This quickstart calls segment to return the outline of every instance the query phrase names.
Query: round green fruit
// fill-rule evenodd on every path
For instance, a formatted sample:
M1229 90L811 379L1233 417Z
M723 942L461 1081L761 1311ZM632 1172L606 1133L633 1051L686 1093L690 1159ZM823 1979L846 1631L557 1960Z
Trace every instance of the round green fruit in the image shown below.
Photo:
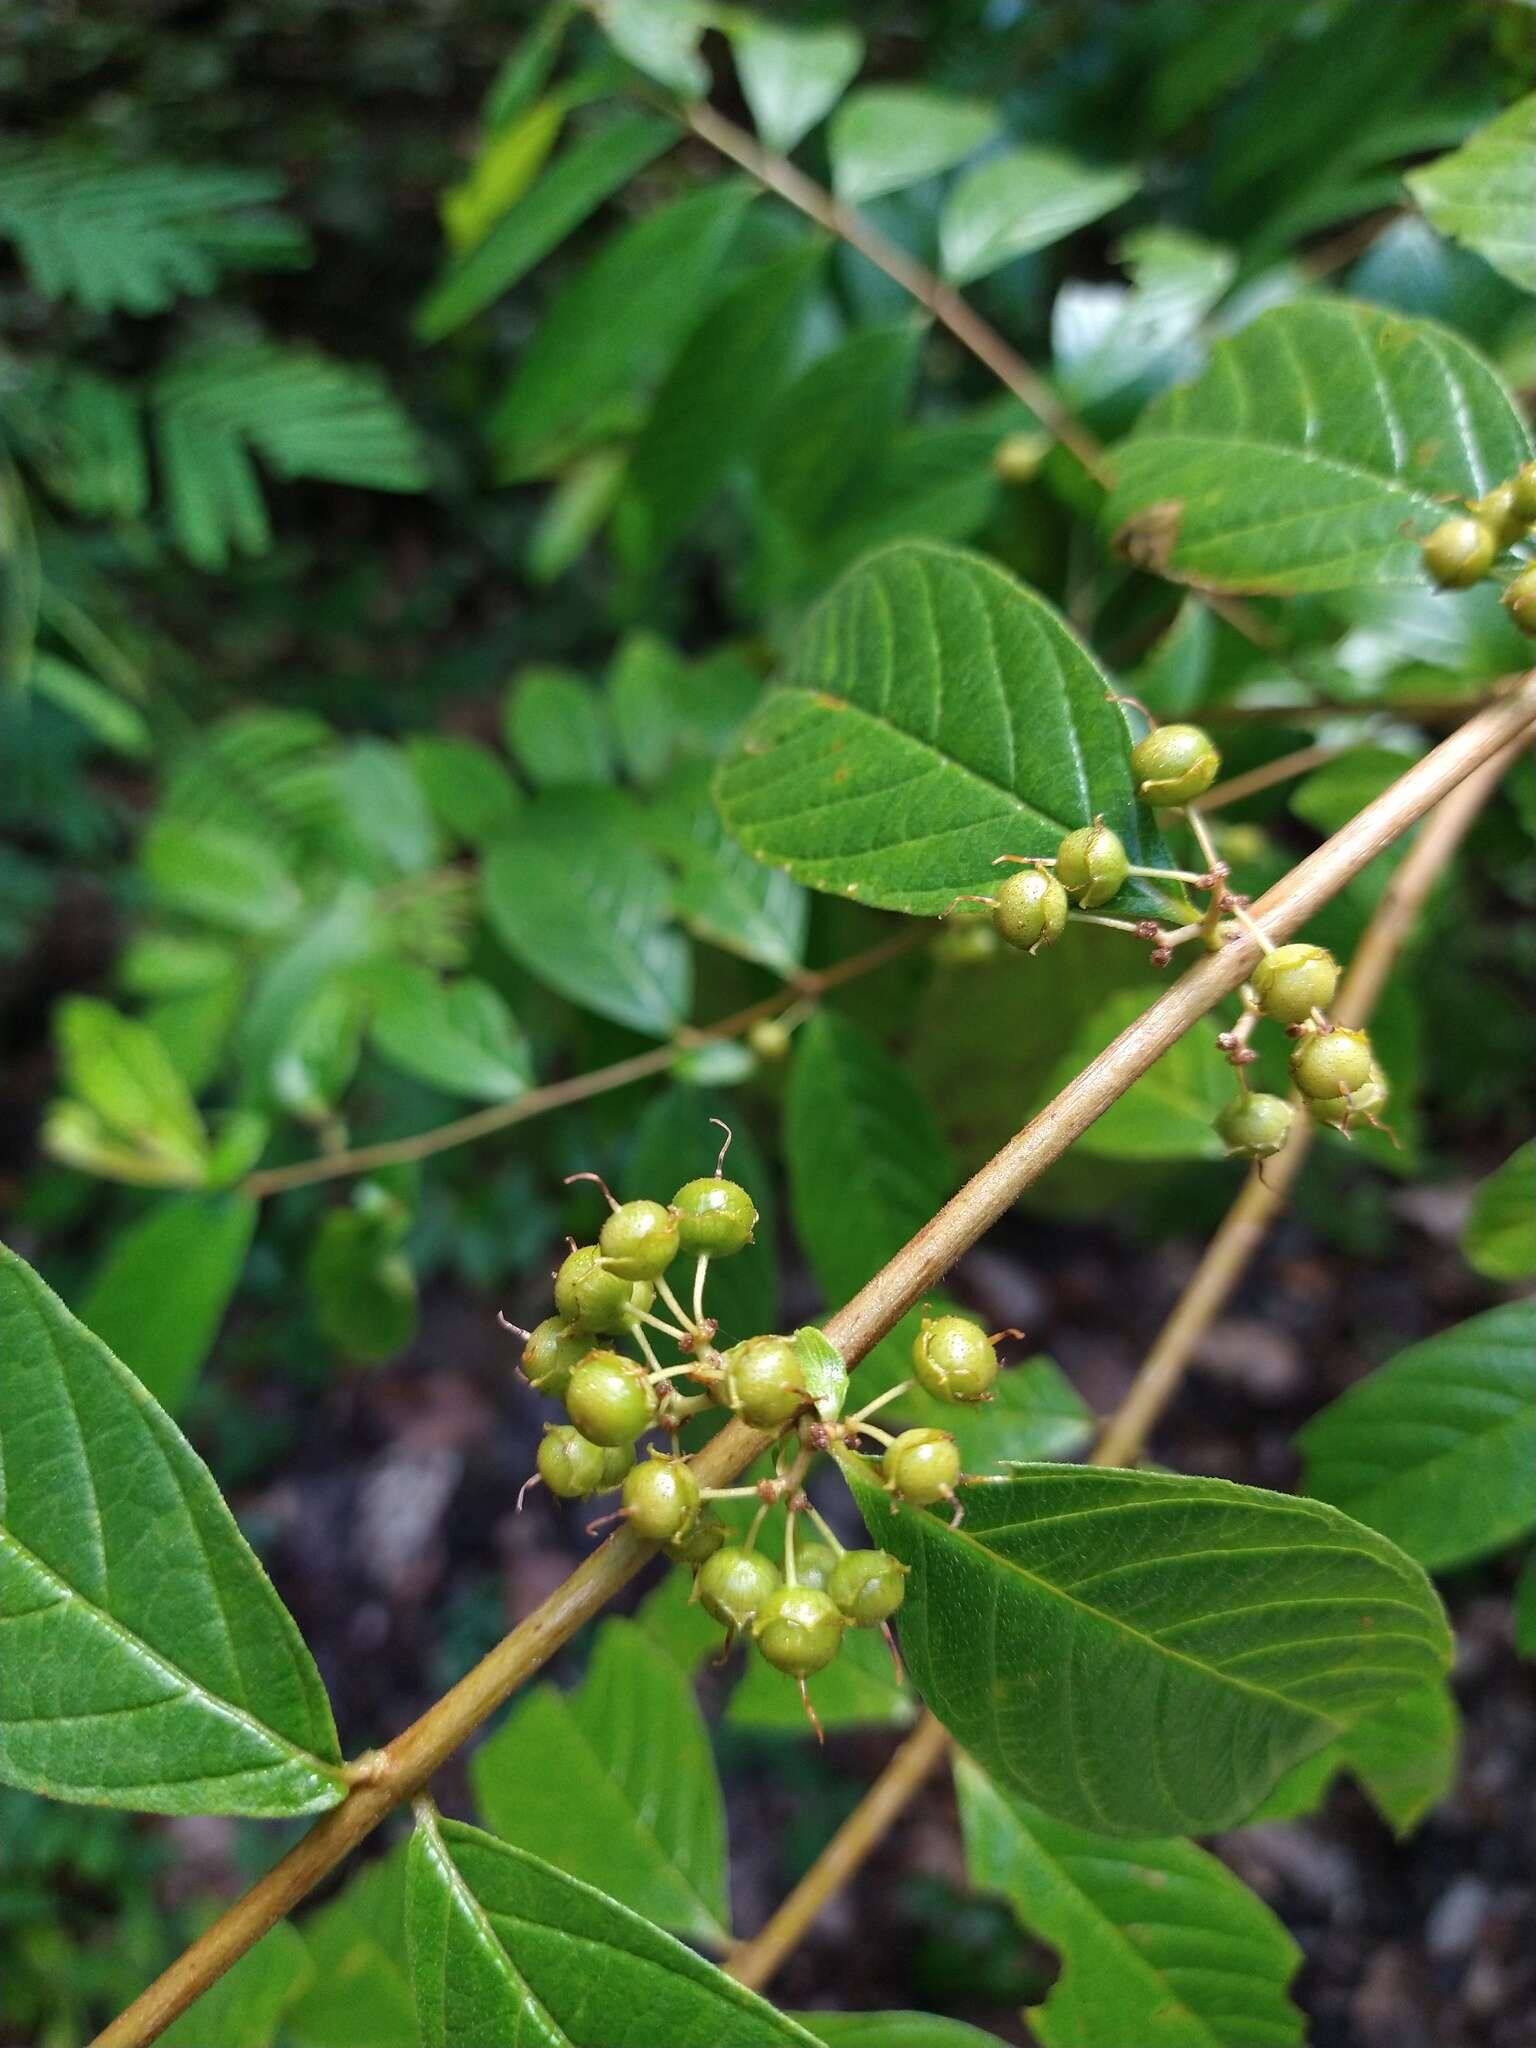
M609 1349L590 1352L573 1372L565 1396L567 1412L581 1434L597 1445L615 1448L630 1445L657 1421L658 1401L644 1366Z
M1477 517L1468 514L1451 517L1433 530L1421 544L1425 565L1433 580L1443 588L1469 588L1487 575L1500 550L1498 536L1492 528Z
M1530 522L1518 509L1515 480L1511 479L1499 484L1472 504L1470 508L1476 518L1492 530L1501 546L1508 546L1522 539Z
M797 1545L795 1555L796 1580L799 1584L825 1591L838 1562L838 1553L828 1544L816 1540Z
M824 1668L836 1655L846 1623L829 1595L817 1587L783 1585L767 1596L758 1611L753 1627L755 1639L766 1660L776 1669L803 1679Z
M1305 943L1291 943L1276 948L1261 959L1250 978L1264 1016L1285 1025L1304 1023L1315 1008L1326 1011L1333 999L1339 977L1339 965L1327 948Z
M1133 749L1131 760L1139 795L1156 809L1185 805L1209 791L1219 772L1222 759L1214 743L1204 730L1192 724L1169 724L1147 734Z
M882 1461L882 1473L889 1488L903 1501L923 1507L950 1497L961 1476L961 1457L955 1439L947 1432L929 1428L914 1428L900 1433L886 1449Z
M1012 948L1031 952L1054 943L1065 928L1070 904L1063 884L1047 871L1027 866L1012 872L997 888L993 921L997 934Z
M1124 884L1130 867L1124 844L1116 833L1098 821L1068 834L1059 844L1056 859L1056 878L1068 893L1079 898L1083 908L1092 909L1109 902Z
M748 1193L741 1185L716 1175L692 1180L678 1190L671 1205L677 1219L681 1249L690 1255L720 1258L735 1255L751 1243L759 1215Z
M536 1458L538 1473L549 1490L564 1500L584 1498L600 1490L602 1486L604 1451L569 1425L549 1425L541 1441Z
M784 1336L766 1335L742 1341L724 1354L724 1371L716 1396L748 1425L761 1430L776 1429L794 1418L811 1400L804 1383L800 1361L793 1342Z
M1501 602L1519 629L1528 635L1536 637L1536 564L1521 570L1503 590Z
M654 1452L646 1462L635 1466L623 1482L622 1510L633 1532L649 1542L668 1543L688 1533L700 1513L701 1495L698 1482L685 1459Z
M555 1307L566 1324L594 1333L609 1332L620 1328L630 1300L630 1281L608 1268L598 1245L575 1248L556 1272L554 1287Z
M1282 1097L1270 1093L1254 1092L1242 1094L1224 1107L1216 1118L1215 1126L1231 1155L1261 1160L1276 1156L1286 1144L1293 1121L1293 1106Z
M1309 1099L1307 1105L1309 1113L1315 1120L1347 1131L1356 1119L1376 1120L1388 1104L1389 1087L1381 1068L1373 1060L1367 1081L1347 1095Z
M1290 1067L1293 1080L1302 1094L1311 1100L1324 1100L1352 1094L1363 1088L1370 1077L1373 1063L1371 1044L1366 1032L1336 1028L1326 1031L1310 1031L1301 1038L1291 1056Z
M927 1392L945 1401L973 1403L987 1398L997 1378L999 1367L994 1344L979 1324L959 1315L945 1315L934 1318L924 1318L911 1350L914 1375Z
M825 1588L843 1616L856 1627L879 1626L898 1610L903 1600L908 1567L883 1550L856 1550L842 1554Z
M735 1632L751 1626L767 1598L783 1584L781 1571L771 1560L757 1551L730 1545L717 1551L701 1568L695 1583L700 1602L710 1616Z
M529 1382L542 1394L551 1399L562 1399L573 1368L591 1349L589 1333L571 1331L559 1317L550 1317L539 1323L529 1335L522 1356L522 1369Z
M726 1525L714 1514L704 1510L691 1527L666 1544L667 1554L673 1561L698 1569L726 1545L730 1533Z
M653 1281L665 1273L679 1252L679 1231L676 1217L662 1204L649 1200L636 1200L622 1205L610 1213L600 1232L599 1246L607 1272L621 1276L626 1282Z

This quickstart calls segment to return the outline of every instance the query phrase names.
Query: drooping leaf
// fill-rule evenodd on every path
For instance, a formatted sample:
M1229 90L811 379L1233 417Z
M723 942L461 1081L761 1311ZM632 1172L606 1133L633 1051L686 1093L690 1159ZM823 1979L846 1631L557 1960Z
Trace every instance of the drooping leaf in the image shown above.
M691 965L686 939L668 922L673 895L661 865L637 843L631 810L623 799L598 793L567 792L540 798L528 804L490 853L482 880L486 915L498 938L529 972L581 1005L649 1036L668 1037L686 1016L691 994Z
M1419 1569L1388 1542L1329 1508L1220 1481L1047 1464L964 1489L965 1521L952 1530L947 1513L897 1511L861 1461L843 1460L872 1538L915 1567L898 1624L911 1675L925 1701L1000 1786L1063 1820L1110 1834L1204 1833L1246 1817L1283 1772L1389 1697L1445 1669L1450 1639L1436 1597Z
M1536 1275L1536 1139L1520 1147L1477 1187L1462 1235L1462 1248L1469 1262L1486 1277L1501 1282L1513 1282Z
M1298 2048L1304 2037L1302 2016L1286 1994L1302 1953L1277 1918L1216 1859L1185 1840L1110 1840L1062 1822L998 1788L969 1759L956 1764L968 1870L975 1886L1004 1894L1024 1926L1057 1949L1062 1970L1042 2004L1027 2009L1028 2026L1044 2048L1076 2048L1091 2042L1136 2044L1136 2048Z
M1408 174L1407 182L1415 200L1437 229L1474 249L1513 283L1536 293L1536 94L1529 94L1472 134L1460 148Z
M313 1980L313 1965L302 1938L290 1924L280 1921L167 2028L160 2038L171 2048L210 2048L210 2043L239 2044L239 2048L273 2048L288 2011L301 1999Z
M841 2014L816 2011L795 2015L815 2035L824 2048L1002 2048L996 2036L962 2022L921 2012L850 2013Z
M991 889L1000 853L1051 856L1065 832L1102 814L1140 865L1163 865L1161 845L1133 798L1126 724L1100 671L1050 607L988 561L955 550L915 542L882 550L848 573L810 616L781 684L766 697L722 769L716 788L725 823L748 850L810 886L886 908L938 916L961 894ZM1116 900L1127 915L1144 915L1163 901L1133 879Z
M543 1685L523 1701L471 1761L471 1781L481 1815L495 1835L681 1935L717 1947L729 1940L724 1809L707 1733L690 1683L679 1667L632 1622L613 1619L599 1629L587 1676L570 1695Z
M863 41L852 27L797 28L759 17L736 13L727 23L740 84L759 136L773 149L788 153L833 108L861 65Z
M214 1341L241 1274L256 1224L257 1205L246 1196L172 1197L112 1240L81 1301L81 1319L172 1415L181 1408Z
M570 143L555 162L470 250L450 264L416 311L415 326L419 338L438 342L500 297L610 196L664 150L676 136L670 124L651 115L630 112Z
M919 86L864 86L844 99L829 127L828 144L838 198L855 205L885 193L904 189L953 166L992 138L999 126L997 113L987 105L940 94Z
M1300 300L1272 309L1217 346L1203 375L1157 400L1113 455L1117 476L1106 514L1127 553L1175 580L1226 590L1303 593L1374 583L1423 584L1427 579L1417 542L1446 517L1446 500L1478 496L1516 468L1530 453L1526 432L1495 372L1450 330L1342 300Z
M1399 1836L1408 1834L1450 1792L1456 1773L1460 1720L1453 1694L1445 1681L1437 1680L1408 1690L1362 1718L1343 1735L1288 1771L1250 1818L1254 1822L1291 1818L1319 1810L1335 1778L1343 1771L1355 1777Z
M52 1797L158 1812L292 1815L324 1810L344 1796L335 1731L322 1683L302 1641L201 1461L157 1404L17 1255L0 1246L0 1621L6 1636L0 1667L0 1779Z
M414 734L404 742L407 757L439 827L459 843L478 848L495 839L512 820L524 799L503 761L483 745L471 740L430 734Z
M540 666L528 669L514 682L508 694L504 716L505 742L533 784L542 787L597 785L612 779L612 743L602 699L580 676L564 670Z
M1140 180L1134 169L1091 166L1061 150L1039 147L1015 149L989 158L959 180L945 203L940 232L944 274L962 284L987 275L1015 257L1047 246L1116 208L1137 190Z
M1305 1489L1380 1531L1430 1570L1445 1570L1497 1551L1536 1527L1536 1303L1526 1299L1499 1306L1402 1352L1342 1394L1304 1427L1297 1440L1306 1462Z
M314 1971L312 1984L285 2017L285 2038L303 2048L418 2048L415 2006L405 1960L406 1844L400 1843L382 1859L368 1864L349 1880L342 1892L304 1920L300 1932Z
M511 1100L526 1091L532 1081L531 1058L526 1041L506 1001L489 984L469 976L441 982L430 970L397 960L378 971L371 981L376 1000L370 1030L376 1049L392 1064L453 1095L490 1102Z
M533 2048L639 2048L643 2040L687 2048L815 2048L814 2037L643 1919L588 1886L485 1834L420 1809L411 1845L408 1887L409 1946L423 2048L480 2048L503 2041Z

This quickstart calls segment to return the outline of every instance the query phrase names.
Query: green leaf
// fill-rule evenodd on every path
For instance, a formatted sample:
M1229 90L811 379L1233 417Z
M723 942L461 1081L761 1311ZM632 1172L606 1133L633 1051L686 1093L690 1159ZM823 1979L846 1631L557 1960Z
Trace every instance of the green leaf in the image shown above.
M1477 1187L1462 1235L1462 1248L1470 1264L1488 1279L1509 1283L1536 1275L1536 1139L1520 1147Z
M606 200L672 143L677 133L670 123L648 115L627 113L571 143L552 166L470 251L451 263L417 310L414 330L423 341L439 341L499 298Z
M262 554L271 537L252 453L280 478L306 477L394 492L419 491L427 481L424 455L415 428L373 366L336 363L311 350L259 343L236 343L196 349L178 358L155 382L156 442L176 544L199 567L222 568L234 553Z
M439 851L434 822L423 791L404 752L386 742L372 739L357 741L345 751L335 766L338 794L346 827L358 851L357 868L383 883L421 873L434 864Z
M828 143L837 197L856 205L884 193L901 190L945 170L977 150L997 133L999 123L995 109L977 102L958 99L913 86L869 86L850 94L839 108L829 128Z
M344 1795L330 1706L308 1652L204 1466L158 1405L20 1258L0 1246L0 1622L7 1634L0 1670L0 1780L53 1797L157 1812L292 1815L328 1809Z
M97 1121L104 1135L143 1162L145 1172L172 1184L196 1185L205 1177L208 1139L195 1103L161 1042L148 1027L94 998L70 997L56 1011L55 1026L63 1078L74 1099Z
M890 325L866 329L818 358L781 393L761 430L754 464L770 510L808 542L864 509L871 486L871 472L892 441L910 402L922 332L916 322L906 318Z
M405 1965L405 1927L406 1845L402 1842L384 1858L361 1869L338 1896L306 1919L300 1931L315 1974L310 1987L287 2015L284 2032L296 2048L415 2048L419 2039L411 1986Z
M794 2016L817 2036L823 2048L1003 2048L997 2037L962 2022L919 2012L902 2012L837 2014L817 2011Z
M1197 596L1184 597L1173 622L1141 664L1127 678L1127 689L1160 719L1175 720L1188 716L1204 701L1210 689L1217 624L1207 604Z
M35 696L50 703L81 725L97 744L131 759L144 759L154 751L151 731L141 712L80 667L53 654L42 652L35 654L25 685Z
M1135 2043L1137 2048L1298 2048L1304 2038L1303 2019L1286 1994L1302 1953L1277 1918L1214 1857L1183 1840L1112 1840L1065 1824L997 1788L966 1758L956 1766L968 1870L975 1886L1005 1895L1024 1927L1049 1942L1061 1958L1061 1973L1042 2004L1026 2011L1030 2029L1043 2048L1077 2048L1086 2043Z
M1139 865L1163 865L1163 848L1134 801L1126 724L1094 662L1047 604L980 557L926 543L888 547L848 573L809 617L780 686L766 698L722 768L716 791L726 825L749 851L811 886L885 908L938 916L962 893L988 891L997 881L996 854L1053 855L1063 833L1102 814ZM1115 901L1119 914L1144 915L1164 901L1133 879Z
M510 688L504 712L505 742L531 781L542 787L601 784L613 779L612 743L602 698L579 675L560 669L537 667L525 671Z
M168 2048L208 2048L211 2043L230 2044L230 2048L273 2048L286 2013L305 1994L313 1980L313 1963L297 1930L281 1921L245 1953L159 2036Z
M81 1319L171 1414L180 1410L214 1341L241 1274L257 1221L257 1203L241 1195L176 1197L158 1204L136 1223L113 1238L81 1301Z
M1235 1093L1234 1077L1210 1030L1185 1033L1142 1077L1112 1103L1076 1141L1078 1152L1095 1157L1141 1160L1223 1159L1227 1151L1214 1126L1214 1118ZM1148 997L1137 989L1125 989L1108 996L1073 1033L1068 1053L1063 1054L1048 1092L1056 1093L1148 1007Z
M442 193L439 210L452 247L460 256L482 241L491 228L527 190L540 171L558 135L565 110L558 98L547 98L487 135L465 178Z
M538 586L553 583L567 572L591 544L617 503L627 467L627 453L619 448L599 447L573 461L544 501L529 536L523 559L527 577Z
M160 900L169 908L219 928L268 937L287 926L302 908L303 898L278 848L243 831L171 816L158 817L147 832L139 856L144 873Z
M1250 1817L1253 1823L1301 1816L1319 1810L1337 1774L1348 1771L1362 1786L1399 1836L1409 1834L1430 1810L1448 1795L1455 1781L1460 1723L1453 1693L1442 1679L1409 1690L1362 1718L1342 1736L1296 1766L1284 1776Z
M1466 140L1460 148L1409 173L1406 181L1415 200L1439 232L1469 245L1515 284L1536 293L1536 93L1516 102Z
M1386 1541L1322 1505L1207 1479L1046 1464L964 1489L965 1521L953 1530L945 1515L895 1509L863 1460L842 1460L873 1539L915 1567L899 1622L903 1649L918 1692L1002 1789L1031 1800L1059 1819L1114 1835L1208 1832L1246 1817L1284 1771L1394 1694L1445 1669L1451 1643L1437 1599L1420 1570Z
M527 1043L503 997L487 983L470 977L443 983L426 968L393 961L372 978L376 1002L369 1033L379 1053L393 1065L450 1094L488 1102L513 1100L532 1084L531 1059Z
M813 1326L804 1326L794 1333L794 1342L804 1384L822 1421L834 1423L841 1416L849 1380L848 1368L841 1355L821 1330Z
M535 472L571 442L584 445L593 428L663 372L671 354L715 290L756 188L743 181L724 180L678 199L619 231L566 283L545 312L490 418L488 430L509 479Z
M395 1356L411 1340L417 1322L417 1292L413 1268L399 1247L409 1220L394 1199L367 1183L354 1199L357 1206L327 1210L306 1257L305 1276L322 1333L346 1355L369 1363Z
M423 2048L486 2048L490 2042L524 2043L526 2048L624 2048L638 2039L637 2028L677 2048L815 2048L813 2037L674 1940L598 1891L490 1837L420 1808L410 1851L407 1926Z
M654 565L700 517L723 484L731 466L753 446L776 395L785 383L793 343L827 250L822 239L808 237L771 262L758 266L714 304L685 340L662 385L632 455L627 488L640 525L643 559Z
M1428 1569L1445 1570L1496 1552L1536 1527L1536 1302L1525 1300L1502 1305L1404 1351L1356 1384L1306 1424L1296 1438L1304 1456L1306 1490L1387 1535Z
M758 134L770 148L787 153L831 111L860 67L863 55L862 37L851 27L796 28L744 14L734 14L724 25L731 42L739 82Z
M416 733L404 741L406 755L439 827L460 844L477 848L491 841L512 822L524 798L503 762L488 748L473 740Z
M709 767L700 762L675 770L646 812L645 829L652 843L676 867L675 906L678 916L698 938L792 978L802 965L810 899L786 876L753 860L723 830L711 795Z
M682 95L696 99L708 91L709 73L698 53L698 43L711 17L699 0L670 0L666 7L656 7L651 0L601 0L595 11L599 23L619 54L643 73Z
M1041 147L1015 149L989 158L959 179L944 205L940 233L943 273L959 285L986 275L1018 256L1046 247L1119 206L1137 190L1141 181L1134 169L1091 166L1062 150Z
M1369 745L1355 747L1306 776L1293 790L1288 804L1293 814L1325 836L1336 832L1370 802L1380 795L1412 765L1415 754Z
M570 1877L601 1887L618 1903L690 1939L721 1947L730 1939L723 1802L705 1726L687 1676L635 1623L615 1619L602 1624L584 1683L569 1696L543 1685L523 1701L471 1761L471 1783L484 1821L504 1842L552 1864Z
M631 807L619 797L572 792L532 801L490 853L483 875L484 911L497 937L528 971L576 1003L649 1036L667 1038L686 1017L691 997L691 964L686 940L668 921L673 896L660 864L637 843Z
M91 370L61 365L51 372L43 371L35 398L48 426L56 426L58 432L28 454L49 489L87 519L137 520L149 503L149 474L138 393Z
M293 1019L273 1057L269 1079L273 1100L303 1121L324 1125L333 1115L354 1076L361 1050L363 1011L360 993L350 980L339 978L321 983Z
M1275 307L1217 346L1203 375L1149 406L1133 436L1114 451L1117 479L1106 512L1125 552L1175 580L1223 590L1301 593L1369 584L1421 584L1428 581L1417 542L1446 516L1446 500L1479 495L1526 460L1530 446L1520 419L1494 371L1450 330L1341 300L1302 300Z

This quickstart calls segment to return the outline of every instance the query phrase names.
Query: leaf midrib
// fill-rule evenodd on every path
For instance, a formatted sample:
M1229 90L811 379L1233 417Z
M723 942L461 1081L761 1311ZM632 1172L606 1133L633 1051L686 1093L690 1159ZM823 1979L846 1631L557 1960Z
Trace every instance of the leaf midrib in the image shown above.
M1147 449L1155 443L1178 441L1223 454L1256 453L1280 455L1311 467L1326 470L1351 481L1369 484L1374 497L1386 492L1407 499L1417 507L1432 512L1442 510L1442 500L1404 481L1400 475L1366 469L1342 459L1284 441L1262 439L1250 434L1229 434L1182 425L1170 428L1150 427L1134 437L1135 444ZM1283 519L1230 530L1244 536L1263 531L1266 524L1284 524L1304 514L1288 513ZM1348 512L1353 506L1329 507L1330 513ZM1229 529L1223 528L1222 539L1227 537Z

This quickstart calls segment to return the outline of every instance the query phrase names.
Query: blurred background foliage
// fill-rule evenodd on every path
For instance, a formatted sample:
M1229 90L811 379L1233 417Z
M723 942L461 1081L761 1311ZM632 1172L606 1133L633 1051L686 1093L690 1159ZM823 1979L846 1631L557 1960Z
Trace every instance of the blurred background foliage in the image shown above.
M923 261L943 265L1104 440L1263 308L1331 290L1456 327L1528 398L1536 377L1531 299L1414 207L1402 179L1536 84L1531 11L1513 0L1021 0L778 7L774 23L812 32L798 102L744 17L703 41L619 6L608 41L582 13L481 0L156 0L92 8L14 0L0 21L0 1025L6 1230L186 1425L280 1559L281 1475L313 1476L458 1355L525 1462L533 1426L485 1334L493 1304L526 1315L563 1233L592 1234L592 1193L560 1182L581 1167L662 1197L712 1157L711 1115L737 1128L736 1167L774 1228L720 1283L742 1334L848 1293L1152 991L1136 945L1077 930L1045 964L1003 958L962 922L787 1016L794 1035L700 1036L701 1027L884 942L899 923L760 870L723 835L708 782L809 604L867 547L913 534L977 546L1053 599L1107 667L1159 714L1211 720L1233 775L1315 746L1319 765L1217 813L1221 848L1253 893L1357 809L1525 653L1488 587L1461 595L1364 590L1252 607L1263 645L1105 549L1090 481L896 286L643 105L658 78L744 113ZM1379 1020L1401 1142L1321 1143L1299 1199L1317 1243L1357 1260L1403 1256L1395 1183L1455 1198L1533 1129L1532 772L1527 759L1445 880ZM0 2036L65 2048L132 1989L200 1913L197 1847L121 1817L49 1812L11 1793L0 1810ZM1208 1035L1195 1035L1028 1198L1016 1235L1042 1270L1199 1237L1234 1191L1209 1123L1228 1081ZM371 1737L479 1654L505 1623L496 1559L481 1545L431 1628L380 1621L389 1670L336 1678L346 1723ZM286 1167L410 1137L658 1047L651 1075L467 1144L278 1192ZM997 1455L1068 1455L1086 1436L1082 1396L1043 1358ZM983 1920L946 1913L937 1971L1014 1981ZM1385 855L1309 931L1346 957L1391 872ZM848 1724L903 1716L887 1670L843 1659ZM515 1484L502 1437L452 1497L463 1525ZM752 1680L726 1724L763 1732L784 1717ZM319 1562L298 1617L355 1596Z

